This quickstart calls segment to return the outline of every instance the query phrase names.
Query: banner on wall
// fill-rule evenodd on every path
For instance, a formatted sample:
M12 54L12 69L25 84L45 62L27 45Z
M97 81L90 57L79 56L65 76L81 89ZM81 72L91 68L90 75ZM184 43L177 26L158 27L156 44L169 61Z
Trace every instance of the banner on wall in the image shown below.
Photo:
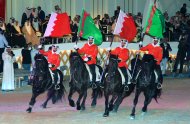
M7 1L3 0L0 0L0 18L6 19L5 18L5 2Z

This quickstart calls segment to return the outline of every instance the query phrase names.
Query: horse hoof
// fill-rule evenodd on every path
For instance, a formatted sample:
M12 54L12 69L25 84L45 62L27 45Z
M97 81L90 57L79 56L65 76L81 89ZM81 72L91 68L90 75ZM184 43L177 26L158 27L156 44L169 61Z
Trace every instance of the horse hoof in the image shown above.
M141 116L143 116L147 113L145 112L143 112L142 111Z
M42 104L41 106L42 108L46 108L46 105Z
M136 119L135 118L135 115L131 115L130 118L132 120Z
M70 99L69 104L71 107L75 107L75 104L73 100L71 100Z
M92 102L91 107L94 108L96 107L96 103L94 102Z
M81 111L84 111L85 109L85 107L81 107Z
M32 108L29 107L26 111L29 113L31 113L32 109Z
M118 110L114 109L113 108L112 113L117 113L117 111Z
M77 110L81 110L81 106L77 106Z
M136 117L131 115L130 118L132 120L136 119L134 118Z
M103 116L104 117L108 117L110 115L108 113L104 113Z

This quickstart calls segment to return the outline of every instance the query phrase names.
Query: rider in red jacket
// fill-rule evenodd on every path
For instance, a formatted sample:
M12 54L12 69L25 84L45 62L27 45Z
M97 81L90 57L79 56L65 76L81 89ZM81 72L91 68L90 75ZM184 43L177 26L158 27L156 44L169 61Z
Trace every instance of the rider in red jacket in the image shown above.
M52 49L48 50L49 51L45 51L42 49L38 51L45 56L47 56L47 60L49 64L49 68L51 69L54 74L54 82L57 83L58 78L58 74L57 69L60 65L60 58L59 54L56 53L57 51L58 46L56 46L52 45Z
M79 49L80 48L76 45L75 44L74 49L76 49L77 50L79 54L83 54L83 57L82 57L84 61L85 62L89 65L92 75L92 87L93 89L97 88L96 81L95 64L96 66L96 58L98 54L98 48L96 44L94 44L94 37L90 36L88 38L88 43L84 44L84 46L83 47Z
M112 53L110 54L117 55L119 60L118 65L118 66L121 70L125 77L125 85L124 90L127 91L129 90L128 85L128 76L127 71L128 67L127 63L126 63L129 58L129 50L127 49L128 43L128 41L127 41L123 39L122 41L121 39L121 43L120 47L117 47L109 53Z
M162 61L163 51L162 47L160 47L159 39L155 38L153 39L153 43L148 44L147 46L143 47L140 48L141 51L148 51L148 54L152 55L157 62L156 61L155 71L157 72L158 78L158 83L157 81L158 85L158 88L162 86L161 85L163 81L162 73L160 65L161 61Z

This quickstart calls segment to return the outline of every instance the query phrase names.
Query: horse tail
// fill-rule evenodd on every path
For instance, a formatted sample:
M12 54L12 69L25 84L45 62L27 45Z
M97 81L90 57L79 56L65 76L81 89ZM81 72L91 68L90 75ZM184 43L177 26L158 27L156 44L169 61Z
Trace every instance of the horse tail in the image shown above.
M59 101L63 101L61 100L65 97L66 91L66 90L63 84L63 77L64 77L62 72L59 70L57 70L60 76L60 83L59 84L60 88L56 90L54 89L55 92L52 97L52 103L54 104L58 102Z
M158 104L158 100L156 99L160 98L160 97L162 93L162 89L157 89L156 87L155 93L153 97Z
M103 91L102 90L99 86L95 89L93 89L92 93L91 97L92 95L92 99L95 98L102 98L103 94Z

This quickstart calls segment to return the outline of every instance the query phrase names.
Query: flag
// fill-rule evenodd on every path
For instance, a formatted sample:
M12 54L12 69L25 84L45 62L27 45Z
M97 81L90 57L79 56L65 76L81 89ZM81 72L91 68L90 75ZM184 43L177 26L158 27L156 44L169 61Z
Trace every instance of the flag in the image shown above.
M119 37L127 40L128 40L128 42L132 41L136 35L137 33L137 31L136 26L132 17L126 14L122 11L120 9L120 11L117 21L116 26L114 30L113 34L121 36Z
M101 32L96 26L94 23L94 21L90 15L89 13L88 13L84 10L83 10L80 21L78 31L78 35L83 38L86 39L88 39L89 36L93 36L94 38L94 44L99 45L103 44L102 43L102 36Z
M151 36L161 38L163 38L163 34L165 31L165 20L163 15L161 11L160 5L158 0L150 0L146 1L148 2L146 6L145 7L144 14L142 15L146 15L143 18L143 33L148 34ZM146 9L147 7L148 9L148 10Z
M67 35L71 33L69 18L67 14L68 13L60 13L62 14L55 13L51 13L51 17L50 18L45 32L44 37L61 37L65 35Z

